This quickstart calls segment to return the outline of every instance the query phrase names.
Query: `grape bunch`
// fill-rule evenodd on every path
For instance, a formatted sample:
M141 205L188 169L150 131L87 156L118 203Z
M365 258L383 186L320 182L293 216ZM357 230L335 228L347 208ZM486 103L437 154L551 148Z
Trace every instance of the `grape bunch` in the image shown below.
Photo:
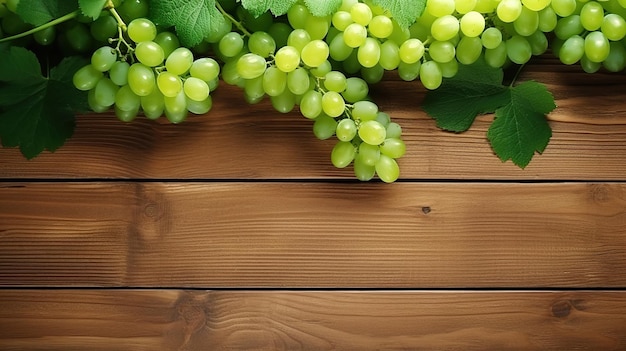
M155 24L147 18L136 18L129 23L126 33L129 40L122 37L112 40L115 46L104 45L93 52L90 63L78 70L73 77L73 82L76 88L88 92L88 102L91 109L96 112L103 112L113 107L116 115L121 121L132 121L141 110L148 119L156 119L163 115L172 123L179 123L186 119L189 112L196 114L206 114L212 107L211 91L217 88L220 69L219 65L214 59L206 57L195 59L192 51L185 47L181 47L175 34L168 31L157 32Z

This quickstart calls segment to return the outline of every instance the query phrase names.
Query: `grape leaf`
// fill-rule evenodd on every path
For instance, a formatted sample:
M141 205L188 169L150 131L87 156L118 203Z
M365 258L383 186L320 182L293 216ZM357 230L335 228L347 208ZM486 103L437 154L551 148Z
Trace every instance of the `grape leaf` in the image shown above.
M78 0L79 6L82 14L95 20L100 16L101 12L108 0Z
M16 12L24 21L33 25L38 26L65 15L78 9L77 1L59 0L20 0L18 4Z
M553 97L544 85L529 80L514 87L510 88L510 102L504 106L496 110L495 119L488 131L487 136L494 151L503 162L510 159L521 168L525 168L529 163L535 152L543 153L552 135L552 132L545 115L551 112L556 107Z
M304 0L305 4L311 13L315 16L322 17L330 15L337 11L342 4L342 0L327 0L323 1L315 0Z
M73 133L75 122L74 112L86 110L86 94L75 89L72 84L72 77L75 71L86 63L83 58L73 57L64 58L59 65L51 69L49 77L41 76L41 68L37 58L32 52L20 47L11 47L0 50L0 141L4 147L15 147L19 146L22 153L26 158L30 159L36 156L44 150L54 151L64 143Z
M492 113L498 108L507 104L510 100L508 88L502 85L503 75L502 69L492 68L482 61L478 61L471 65L459 65L458 74L451 79L446 79L438 89L428 92L423 103L423 109L436 120L438 128L456 132L467 131L478 114Z
M241 0L242 6L250 12L253 16L257 17L266 12L269 11L275 16L278 16L286 14L291 6L299 0Z
M210 33L216 31L225 19L215 5L215 0L161 0L157 1L152 1L150 5L150 18L158 24L165 26L174 26L182 45L188 47L192 47L198 44Z
M426 0L373 0L372 2L376 5L388 10L391 15L402 28L407 28L415 22L417 18L421 16L426 6Z

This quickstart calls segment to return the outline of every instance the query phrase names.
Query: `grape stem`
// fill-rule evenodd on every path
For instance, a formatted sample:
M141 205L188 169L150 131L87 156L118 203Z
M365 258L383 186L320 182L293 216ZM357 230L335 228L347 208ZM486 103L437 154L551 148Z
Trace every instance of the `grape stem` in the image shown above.
M64 22L74 18L78 16L80 9L75 11L67 14L63 16L41 25L24 32L15 35L0 39L0 43L17 39L27 36L56 25Z
M215 4L217 8L223 16L236 26L243 34L249 37L251 36L251 33L243 26L241 22L238 21L228 13L221 7L220 3L216 1Z

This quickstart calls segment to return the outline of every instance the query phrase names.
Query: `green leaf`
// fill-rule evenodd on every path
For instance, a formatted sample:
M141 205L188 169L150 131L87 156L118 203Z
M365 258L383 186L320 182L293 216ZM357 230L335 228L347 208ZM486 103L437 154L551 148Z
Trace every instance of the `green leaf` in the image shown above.
M216 31L224 20L224 18L215 5L215 0L160 0L151 2L150 11L150 18L156 23L165 26L174 26L183 46L192 47L200 43L206 37L208 33Z
M20 0L17 7L17 14L26 22L35 26L39 26L52 20L58 18L76 10L78 6L76 1L64 0Z
M496 111L496 117L487 134L489 140L494 151L503 162L510 159L521 168L526 168L536 151L542 153L550 140L552 133L545 115L551 112L556 107L553 97L544 85L530 80L510 89L511 102Z
M20 47L13 47L4 50L0 56L0 139L3 146L8 147L15 147L19 146L22 153L26 158L30 159L36 156L44 150L54 151L64 143L73 133L75 121L74 113L78 110L86 110L86 94L75 89L72 84L72 77L75 71L85 63L84 58L72 57L66 58L56 67L51 70L48 78L41 75L41 69L37 58L32 52Z
M79 6L82 14L95 20L99 17L104 7L108 0L78 0Z
M437 126L445 130L460 132L468 130L478 114L492 113L498 108L507 104L510 100L508 88L502 85L503 74L502 69L492 68L482 61L469 65L459 65L459 70L456 76L451 79L446 79L438 89L428 92L423 103L423 109L436 120Z
M372 2L376 5L388 10L391 15L402 28L407 28L415 22L417 18L421 16L426 6L426 0L373 0Z
M257 17L270 10L274 16L278 16L286 14L292 5L298 2L298 0L241 0L242 6L250 12L253 16Z
M323 1L315 0L305 0L304 2L307 7L311 13L315 16L322 17L330 15L337 11L340 7L342 3L342 0L327 0Z

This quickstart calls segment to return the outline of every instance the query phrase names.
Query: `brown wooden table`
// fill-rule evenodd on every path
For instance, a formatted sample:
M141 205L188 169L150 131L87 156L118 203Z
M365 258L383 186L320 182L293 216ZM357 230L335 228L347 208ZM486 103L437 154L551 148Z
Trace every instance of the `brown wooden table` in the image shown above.
M0 151L0 350L626 350L626 82L622 74L586 74L545 57L528 66L522 77L546 83L557 99L558 109L550 115L553 137L547 149L524 170L495 158L484 136L493 116L481 116L469 132L457 135L440 131L420 109L424 89L390 76L372 90L377 103L403 126L409 154L401 160L401 180L394 184L355 182L350 170L333 168L328 157L334 142L314 139L311 122L295 113L275 113L268 102L247 106L239 89L222 84L214 96L214 109L206 116L194 117L179 126L142 119L124 125L109 114L80 116L74 138L57 151L27 162L15 148Z

